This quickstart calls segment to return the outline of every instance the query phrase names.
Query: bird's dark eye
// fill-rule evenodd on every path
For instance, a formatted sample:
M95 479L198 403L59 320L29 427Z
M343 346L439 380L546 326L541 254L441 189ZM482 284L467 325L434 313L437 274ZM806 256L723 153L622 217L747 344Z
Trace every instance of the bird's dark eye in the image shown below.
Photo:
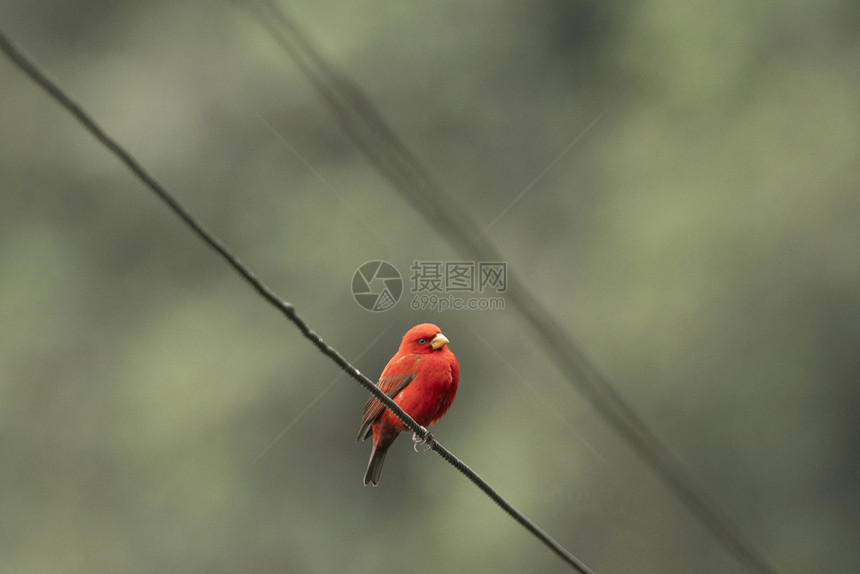
M420 345L424 345L427 344L427 340L424 338L421 338L417 340Z

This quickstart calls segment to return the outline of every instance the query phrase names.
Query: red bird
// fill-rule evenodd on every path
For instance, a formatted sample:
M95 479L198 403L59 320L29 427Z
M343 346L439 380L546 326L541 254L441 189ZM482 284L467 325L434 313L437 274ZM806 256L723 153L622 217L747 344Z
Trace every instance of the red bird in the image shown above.
M404 336L397 353L391 359L381 374L377 387L387 395L419 424L425 427L435 424L445 413L453 401L458 387L459 365L454 355L447 346L449 342L436 325L425 323L411 328ZM375 397L371 396L365 405L358 440L364 440L373 434L373 445L369 462L364 478L364 484L378 485L385 456L388 449L400 433L409 429Z

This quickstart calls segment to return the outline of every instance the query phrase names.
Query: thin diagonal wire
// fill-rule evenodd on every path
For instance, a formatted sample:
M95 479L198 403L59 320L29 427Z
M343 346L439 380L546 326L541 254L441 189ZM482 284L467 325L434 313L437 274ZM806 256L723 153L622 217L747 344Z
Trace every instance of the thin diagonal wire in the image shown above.
M548 173L552 170L555 166L573 147L577 143L593 128L606 113L606 109L604 109L583 129L579 132L559 154L510 202L501 210L497 216L486 225L483 228L475 237L470 244L470 246L477 242L496 224L506 215L508 211L512 208Z
M567 428L575 438L585 445L592 454L603 463L606 462L605 458L600 454L554 405L548 400L543 395L536 387L533 383L523 376L510 364L502 353L475 329L469 325L473 336L482 341L489 351L494 354L499 362L519 380L521 384L529 390L543 405L545 409L553 414L563 426Z
M317 90L342 128L364 154L442 235L479 261L503 261L502 256L488 239L472 243L473 230L479 227L441 188L400 140L353 81L325 61L298 25L270 0L234 1L249 10L287 53ZM590 401L597 411L655 472L695 518L707 528L721 545L741 563L759 574L777 574L776 570L764 553L754 545L721 505L712 499L700 482L693 477L607 379L592 364L575 340L569 336L551 313L541 305L515 273L509 270L507 297L532 326L549 356L560 370Z
M387 245L388 243L380 234L378 230L356 211L353 207L339 191L315 169L311 163L291 144L287 138L274 127L258 110L254 109L255 114L263 125L314 175L346 208L369 232L376 236L379 241Z
M468 478L513 518L544 543L547 547L582 574L595 574L588 567L510 504L474 471L435 440L431 434L413 419L335 349L329 345L302 320L292 304L282 300L249 269L215 236L210 232L162 185L127 151L101 128L89 114L15 46L0 28L0 50L30 78L52 96L65 109L69 112L100 142L129 168L131 172L162 200L201 239L221 256L248 283L268 302L286 316L309 341L391 410L405 425L422 439L430 443L433 450Z
M321 391L315 397L305 404L304 408L288 422L275 438L271 440L267 446L262 450L252 462L251 466L256 465L272 448L277 443L287 434L287 432L328 393L340 379L345 374L341 372ZM373 347L390 328L391 324L384 328L358 355L354 357L353 361L356 362L369 350Z
M371 103L355 85L332 70L293 21L271 2L244 2L240 0L232 0L241 7L248 10L269 33L278 45L287 52L318 92L346 133L351 136L372 164L393 183L395 188L408 191L407 197L419 210L439 225L459 235L451 239L456 242L468 244L472 238L472 233L463 231L475 228L467 217L461 217L460 211L446 209L433 194L438 190L431 177L381 118Z
M305 404L301 411L288 423L283 428L252 461L250 466L253 467L263 459L268 453L289 431L299 420L317 404L321 401L324 396L332 389L339 380L343 373L341 372L311 400Z

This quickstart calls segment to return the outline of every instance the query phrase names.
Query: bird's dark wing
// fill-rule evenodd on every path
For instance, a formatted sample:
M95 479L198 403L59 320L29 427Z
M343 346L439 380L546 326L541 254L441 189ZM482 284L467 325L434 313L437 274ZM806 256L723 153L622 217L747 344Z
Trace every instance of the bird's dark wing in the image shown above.
M419 358L417 355L407 355L396 362L387 366L377 385L380 390L392 399L417 377L412 368ZM384 405L375 397L371 396L367 401L364 407L362 421L357 440L365 440L371 435L372 431L371 425L382 413L385 409ZM404 369L408 364L408 372L385 376L389 371Z

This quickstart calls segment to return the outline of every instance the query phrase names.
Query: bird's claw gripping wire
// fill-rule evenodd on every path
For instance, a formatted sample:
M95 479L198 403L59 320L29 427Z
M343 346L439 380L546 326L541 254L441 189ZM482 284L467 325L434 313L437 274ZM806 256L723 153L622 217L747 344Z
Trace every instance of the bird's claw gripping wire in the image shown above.
M413 449L417 452L426 452L431 449L435 441L433 436L425 427L421 427L424 433L424 438L420 437L418 433L414 433L412 438L413 442ZM418 449L419 445L422 446L426 446L427 448L420 451Z

